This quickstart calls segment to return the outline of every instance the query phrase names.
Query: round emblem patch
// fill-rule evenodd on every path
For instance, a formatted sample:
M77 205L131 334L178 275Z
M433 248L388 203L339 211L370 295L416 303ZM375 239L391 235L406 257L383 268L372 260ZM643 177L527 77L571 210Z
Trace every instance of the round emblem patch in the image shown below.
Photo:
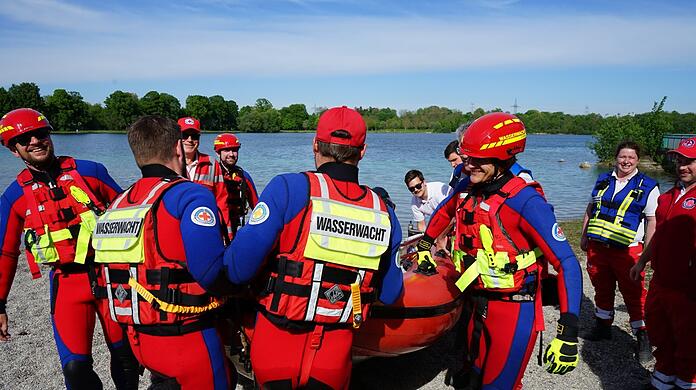
M681 147L682 146L688 148L690 148L694 146L696 142L695 143L694 139L689 139L682 141Z
M194 125L194 120L191 118L186 118L184 121L185 124L190 125Z
M557 222L552 227L552 235L556 241L565 241L566 237L562 229Z
M191 217L192 222L200 226L214 226L216 222L215 215L212 210L206 207L198 207L192 212Z
M265 202L259 202L253 210L249 222L250 225L255 225L260 224L267 220L270 214L269 208Z
M692 208L696 207L696 198L691 197L686 199L685 199L682 204L682 207L685 209L694 209Z

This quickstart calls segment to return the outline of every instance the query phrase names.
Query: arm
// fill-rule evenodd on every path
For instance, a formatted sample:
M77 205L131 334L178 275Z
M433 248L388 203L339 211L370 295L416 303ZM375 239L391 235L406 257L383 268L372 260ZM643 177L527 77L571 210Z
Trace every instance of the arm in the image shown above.
M109 174L105 166L96 162L84 160L75 160L77 169L97 197L103 202L108 204L110 202L123 190Z
M587 229L590 217L591 212L593 207L593 203L589 203L584 214L581 234L581 238L580 245L582 250L586 252L588 246Z
M381 285L381 289L379 299L383 304L391 304L395 302L401 294L403 287L403 274L399 265L400 257L399 253L402 236L400 224L393 210L394 209L388 208L391 224L391 232L390 247L382 256L382 260L380 266L380 273L385 267L384 276Z
M254 183L250 175L245 171L243 171L247 189L248 189L247 200L250 208L253 209L258 203L258 193Z
M22 190L15 181L5 192L0 198L0 341L8 341L10 336L9 329L9 320L5 310L6 303L15 275L18 263L20 240L24 222L24 214L17 212L18 208L24 207L24 203L22 200Z

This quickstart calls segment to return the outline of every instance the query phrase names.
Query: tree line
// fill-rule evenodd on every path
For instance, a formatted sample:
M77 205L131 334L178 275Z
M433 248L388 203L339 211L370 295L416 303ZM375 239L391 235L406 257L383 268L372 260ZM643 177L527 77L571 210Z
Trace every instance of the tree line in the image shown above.
M203 130L242 132L275 132L293 130L315 130L319 115L327 108L319 107L309 112L304 104L294 104L278 109L266 98L258 98L253 106L238 107L236 102L219 95L209 96L191 95L186 98L183 106L177 98L167 93L151 91L140 97L133 93L118 90L109 95L103 103L92 104L85 102L79 92L57 89L50 95L42 96L36 84L27 82L12 85L7 89L0 87L0 114L21 107L37 108L47 116L57 131L72 132L86 130L123 130L141 115L156 114L175 119L184 116L193 116L200 120ZM656 102L651 112L641 114L621 115L604 117L595 113L572 115L561 112L548 112L532 110L517 114L530 132L541 133L584 134L596 136L597 141L592 147L600 160L612 160L613 148L617 141L626 138L635 139L646 148L647 154L659 160L662 134L671 132L696 133L696 113L664 112L665 97L661 102ZM459 125L471 121L485 114L485 110L481 108L468 112L437 106L432 106L413 110L396 110L391 108L355 107L363 115L370 130L453 132ZM491 111L503 111L498 108Z

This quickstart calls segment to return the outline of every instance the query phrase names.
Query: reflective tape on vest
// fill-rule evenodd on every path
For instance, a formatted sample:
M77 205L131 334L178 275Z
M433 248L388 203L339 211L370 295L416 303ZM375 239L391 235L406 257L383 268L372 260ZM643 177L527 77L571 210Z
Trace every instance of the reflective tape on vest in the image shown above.
M328 186L323 175L315 174L319 181L321 190L321 197L311 197L311 203L310 230L304 252L305 257L356 268L378 270L381 256L388 249L390 237L390 230L391 226L388 213L381 210L378 195L370 191L373 198L373 208L367 208L336 201L329 198Z

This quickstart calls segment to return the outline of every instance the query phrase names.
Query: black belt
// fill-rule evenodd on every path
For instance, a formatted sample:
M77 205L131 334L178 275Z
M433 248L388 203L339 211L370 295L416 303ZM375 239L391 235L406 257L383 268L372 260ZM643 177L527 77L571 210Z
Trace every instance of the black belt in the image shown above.
M279 293L293 296L304 297L308 297L311 295L312 285L301 285L284 282L280 291L275 291L276 278L270 277L266 289L266 293ZM376 301L376 294L374 291L369 293L361 293L361 302L367 304L372 303ZM346 302L351 298L351 292L340 290L344 293L340 299L336 300ZM321 287L318 294L320 296L325 296L324 293L334 287L329 288ZM323 273L322 278L323 280Z
M144 325L130 325L138 332L155 336L177 336L212 328L216 325L211 317L206 317L186 324L166 324Z
M482 290L473 292L473 295L483 297L490 301L498 301L521 302L533 302L535 299L535 295L530 294L526 293L514 292L508 293L489 291Z
M191 275L187 270L172 268L168 268L169 278L168 280L169 284L174 284L193 283L195 281ZM126 284L131 276L129 270L115 269L109 268L109 277L110 283ZM146 270L146 283L152 285L157 285L161 284L161 270Z
M329 283L343 285L349 285L355 283L358 278L358 273L354 271L329 266L325 266L322 271L322 281ZM302 272L304 267L304 263L285 258L284 265L284 269L281 269L281 261L272 261L269 265L270 272L280 275L286 275L298 278L302 276Z
M147 290L153 295L162 301L172 304L186 306L207 306L211 301L211 297L207 294L196 295L183 293L176 289L167 289L164 294L159 290ZM106 287L99 286L94 288L94 295L98 298L108 298ZM134 290L130 289L125 290L126 295L122 296L120 300L130 300ZM111 287L112 297L116 297L116 288Z

